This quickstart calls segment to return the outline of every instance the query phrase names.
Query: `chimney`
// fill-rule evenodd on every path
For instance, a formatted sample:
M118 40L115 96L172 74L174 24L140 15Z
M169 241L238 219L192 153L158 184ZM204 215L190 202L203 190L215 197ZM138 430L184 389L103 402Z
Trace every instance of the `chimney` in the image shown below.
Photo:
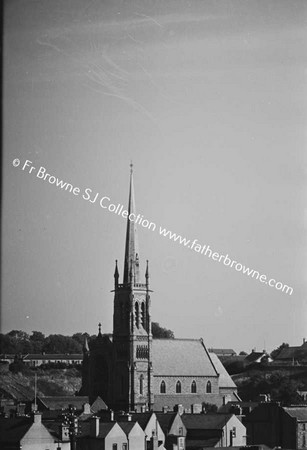
M306 339L304 337L303 339L303 344L307 343L306 342Z
M192 404L191 407L191 413L194 414L200 414L202 411L202 405L200 404Z
M42 415L40 412L35 412L33 415L33 422L37 424L37 423L41 423Z
M93 437L97 437L99 434L99 417L95 416L94 415L91 419L90 424L90 436Z
M114 411L112 410L110 410L110 421L114 421Z
M152 436L149 443L149 450L158 450L158 438L157 434L153 431L152 434Z
M180 416L184 413L184 408L182 404L177 404L176 406L175 404L174 411L178 412Z
M89 403L85 403L83 406L83 413L86 414L91 414L90 404Z
M132 415L128 413L127 416L127 421L130 422L132 421Z

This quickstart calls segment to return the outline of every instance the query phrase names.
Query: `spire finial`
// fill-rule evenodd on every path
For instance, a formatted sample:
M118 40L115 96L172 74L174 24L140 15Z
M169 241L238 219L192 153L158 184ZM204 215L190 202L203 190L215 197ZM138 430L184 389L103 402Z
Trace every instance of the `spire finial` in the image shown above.
M130 164L130 174L134 173L133 172L133 163L131 159Z
M99 329L98 334L101 335L101 324L99 321L98 327L98 331Z

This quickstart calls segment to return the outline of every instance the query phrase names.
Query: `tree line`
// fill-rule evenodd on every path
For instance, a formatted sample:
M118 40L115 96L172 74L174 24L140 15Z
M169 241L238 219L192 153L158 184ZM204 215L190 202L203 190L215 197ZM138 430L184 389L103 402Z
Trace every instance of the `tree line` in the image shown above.
M5 354L26 354L30 353L39 354L43 353L50 354L81 354L86 337L89 343L97 336L85 333L79 332L75 333L71 336L67 336L60 334L52 334L45 336L41 331L32 331L31 335L21 330L13 330L5 334L0 334L0 353ZM174 334L172 331L162 327L156 322L152 322L152 332L154 338L174 338Z

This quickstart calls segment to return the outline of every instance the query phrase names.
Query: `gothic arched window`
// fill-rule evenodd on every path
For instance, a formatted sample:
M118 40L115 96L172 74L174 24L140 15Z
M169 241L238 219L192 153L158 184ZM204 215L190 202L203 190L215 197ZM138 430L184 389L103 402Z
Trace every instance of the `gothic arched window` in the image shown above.
M195 393L197 392L197 388L195 380L193 380L191 384L191 393Z
M142 374L140 377L140 394L143 395L143 394L144 378Z
M138 329L139 327L139 304L137 301L135 304L135 322Z
M211 393L212 392L212 388L211 383L212 382L208 381L206 387L206 393Z
M160 393L166 393L166 385L164 380L162 380L160 386Z
M141 309L141 324L143 327L144 329L145 327L145 306L144 302L142 302Z
M176 393L181 393L181 382L178 380L176 384Z

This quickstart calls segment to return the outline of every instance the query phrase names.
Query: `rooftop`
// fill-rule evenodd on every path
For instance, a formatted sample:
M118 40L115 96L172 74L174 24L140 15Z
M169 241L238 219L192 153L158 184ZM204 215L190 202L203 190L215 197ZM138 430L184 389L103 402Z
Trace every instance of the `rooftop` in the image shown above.
M153 339L153 358L154 376L218 376L208 352L205 347L201 339Z

